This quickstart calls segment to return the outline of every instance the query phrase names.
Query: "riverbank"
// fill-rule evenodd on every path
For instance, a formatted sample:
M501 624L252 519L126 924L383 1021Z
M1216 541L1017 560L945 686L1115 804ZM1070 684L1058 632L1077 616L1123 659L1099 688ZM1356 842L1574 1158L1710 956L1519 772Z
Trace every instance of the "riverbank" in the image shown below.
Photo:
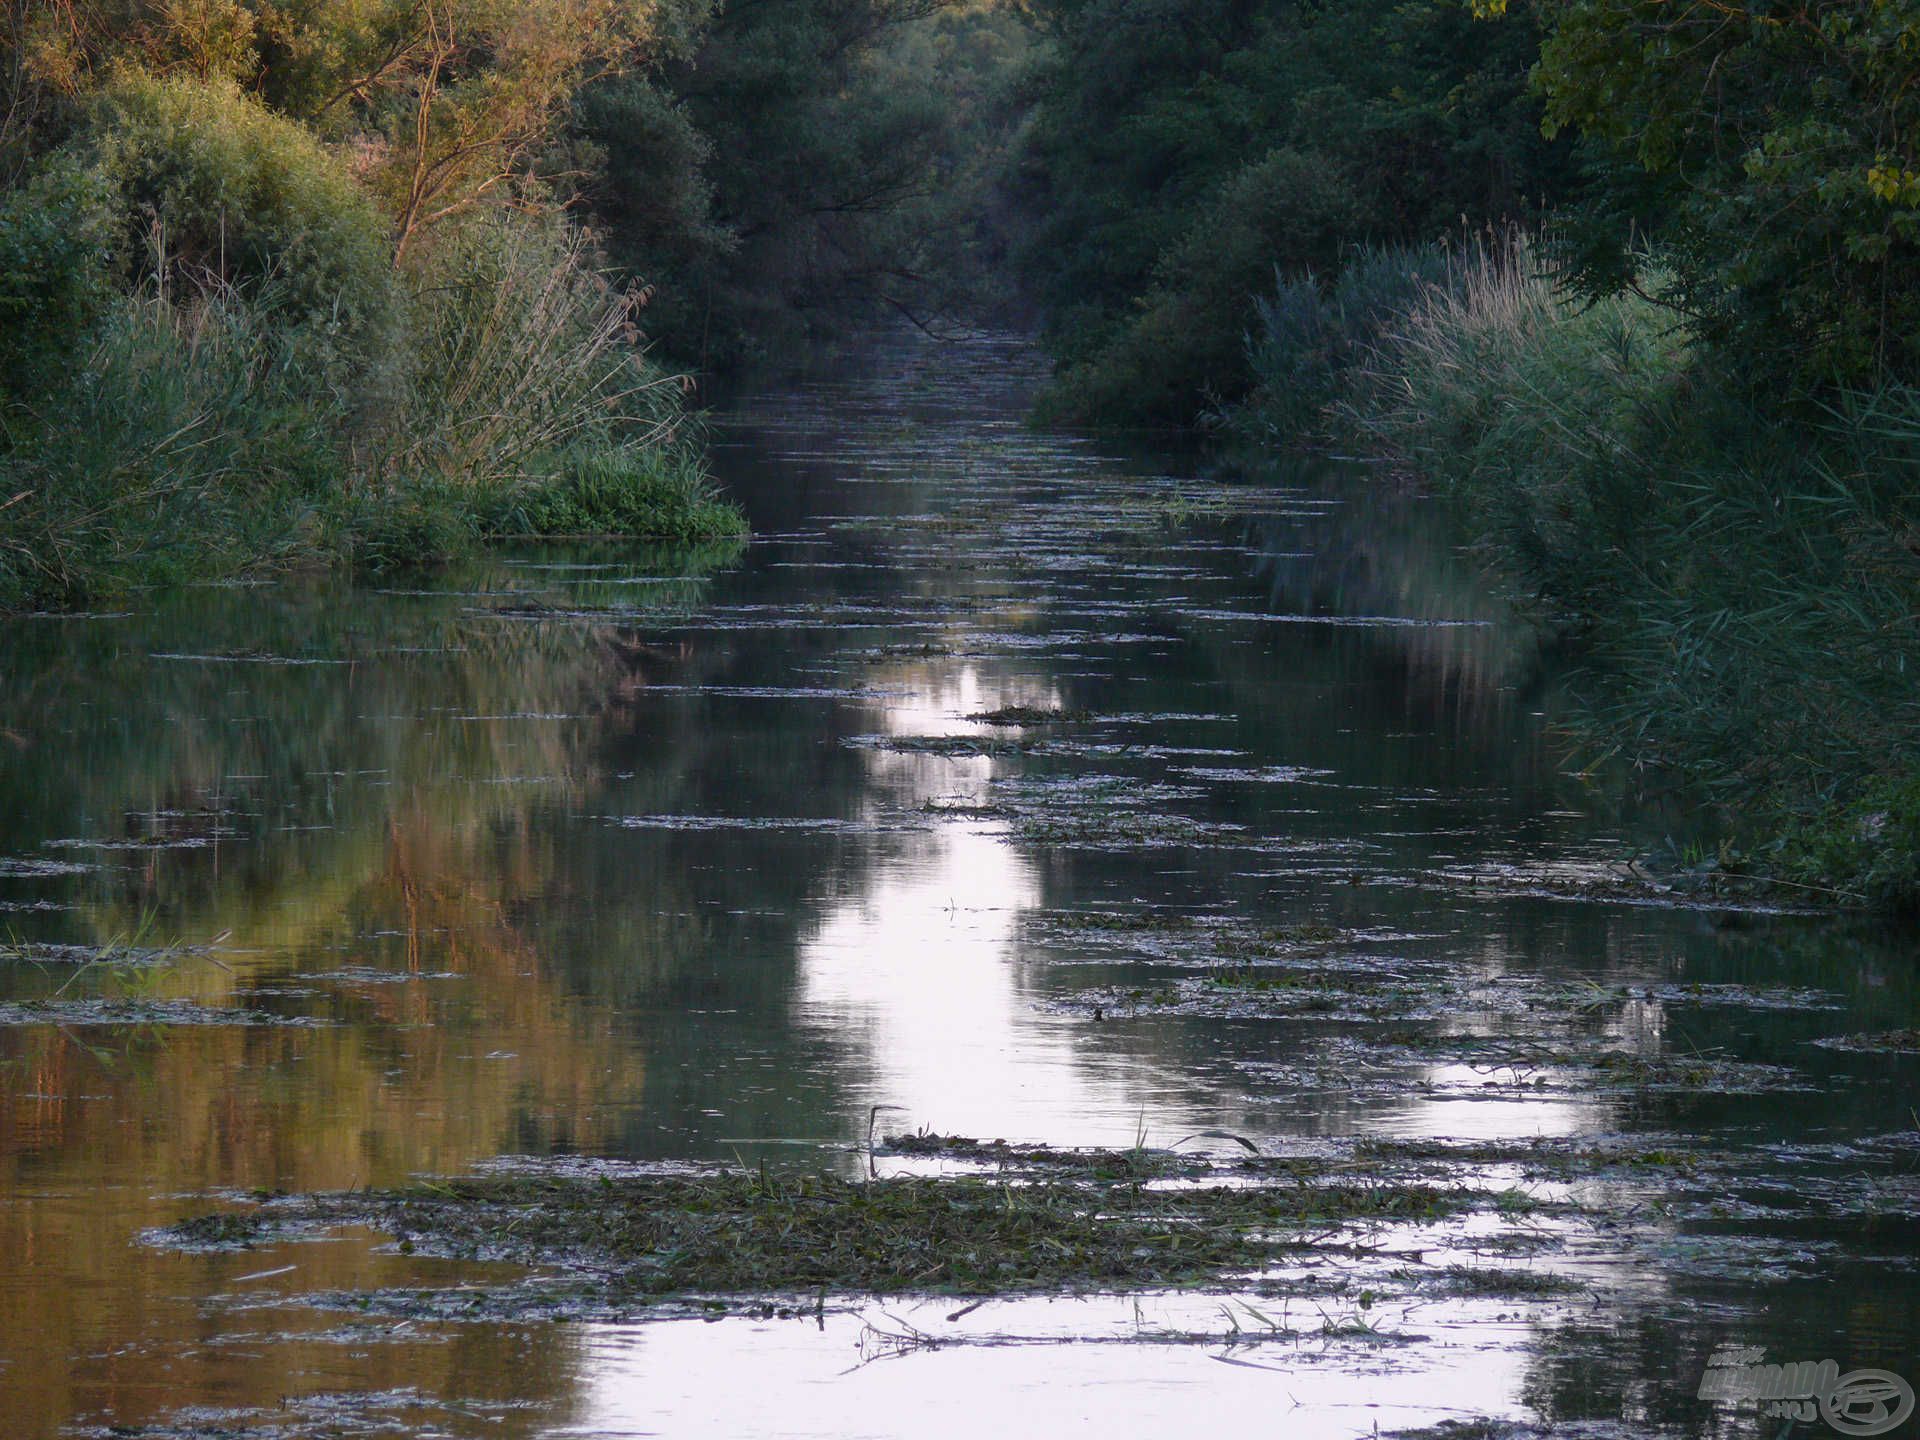
M402 237L346 154L229 83L124 71L93 92L65 142L37 158L0 197L0 612L78 607L129 592L332 564L362 572L442 563L491 540L586 533L703 541L744 533L742 514L719 499L684 404L685 379L653 360L638 324L646 293L608 277L595 242L556 206L457 207L429 234Z
M1700 795L1717 815L1718 843L1682 843L1660 858L1668 869L1774 887L1797 897L1904 911L1920 906L1920 690L1919 533L1909 477L1920 452L1920 393L1899 387L1777 409L1725 377L1672 311L1633 291L1587 306L1560 293L1523 239L1455 253L1383 252L1349 268L1329 297L1297 284L1260 306L1252 350L1259 386L1236 424L1262 444L1317 421L1436 487L1486 560L1546 627L1568 638L1581 660L1573 750L1584 760L1623 756L1655 787Z
M321 568L368 574L441 565L499 541L565 536L615 536L684 543L741 538L744 514L722 496L706 465L697 423L681 409L679 380L655 367L630 337L630 302L594 275L579 241L563 233L507 221L477 226L434 266L413 277L404 335L383 339L378 354L338 354L334 336L226 287L209 286L180 299L157 280L104 306L92 329L80 336L81 362L23 384L0 416L0 612L79 608L136 592Z

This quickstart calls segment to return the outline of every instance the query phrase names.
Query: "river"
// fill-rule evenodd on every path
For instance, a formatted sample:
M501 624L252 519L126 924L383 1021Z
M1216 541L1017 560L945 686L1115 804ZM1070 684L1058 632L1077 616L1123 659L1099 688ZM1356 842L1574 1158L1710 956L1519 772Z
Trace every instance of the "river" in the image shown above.
M1016 340L891 342L821 376L743 400L714 421L714 466L753 518L751 546L684 555L602 544L527 549L429 579L356 589L325 580L189 591L106 614L9 620L0 643L0 1436L498 1436L1277 1433L1345 1438L1484 1415L1646 1434L1776 1435L1782 1421L1696 1396L1716 1346L1920 1376L1920 1057L1883 1036L1920 1024L1912 944L1826 918L1689 907L1623 882L1616 862L1662 823L1604 766L1578 767L1560 665L1456 547L1432 506L1369 467L1327 461L1258 484L1212 479L1199 459L1025 428L1038 361ZM1224 1293L1009 1299L957 1317L951 1298L864 1302L826 1317L656 1321L500 1304L519 1272L434 1258L357 1231L244 1250L156 1244L160 1226L262 1192L377 1187L506 1164L692 1161L857 1167L869 1135L921 1130L1071 1145L1241 1146L1335 1158L1356 1142L1431 1144L1542 1204L1535 1245L1487 1261L1554 1285L1394 1289L1402 1271L1475 1257L1471 1233L1382 1234L1353 1287L1317 1287L1283 1327Z

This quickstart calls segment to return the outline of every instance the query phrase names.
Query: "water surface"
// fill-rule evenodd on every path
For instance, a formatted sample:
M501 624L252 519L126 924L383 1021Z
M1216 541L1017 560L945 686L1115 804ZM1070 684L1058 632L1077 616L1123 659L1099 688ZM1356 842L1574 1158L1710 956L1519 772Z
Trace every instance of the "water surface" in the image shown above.
M110 614L8 622L0 657L0 1435L454 1435L1182 1433L1206 1426L1346 1437L1471 1415L1620 1422L1626 1434L1774 1434L1780 1423L1692 1398L1717 1344L1918 1374L1920 1062L1851 1039L1917 1024L1911 949L1825 920L1646 903L1608 879L1649 821L1569 758L1557 669L1422 503L1360 467L1314 466L1258 486L1210 480L1196 461L1024 429L1036 361L1012 341L956 347L894 343L833 375L742 403L717 428L716 466L753 514L752 547L687 556L608 546L525 550L460 573L368 591L318 584L200 591ZM559 1323L485 1299L516 1276L407 1254L381 1237L339 1234L257 1251L179 1253L142 1236L246 1193L379 1186L531 1156L855 1166L868 1133L919 1129L1075 1145L1167 1144L1218 1129L1276 1151L1367 1136L1488 1142L1554 1136L1688 1159L1505 1181L1526 1194L1579 1194L1610 1222L1542 1226L1537 1253L1496 1260L1579 1277L1577 1300L1409 1297L1390 1309L1309 1286L1278 1341L1219 1295L1017 1300L954 1319L955 1301L905 1301L796 1320ZM1371 1275L1473 1254L1469 1234L1383 1235ZM1228 992L1214 978L1260 971L1332 984ZM1062 716L1022 728L973 718L1015 705ZM443 1292L414 1313L380 1299L395 1287Z

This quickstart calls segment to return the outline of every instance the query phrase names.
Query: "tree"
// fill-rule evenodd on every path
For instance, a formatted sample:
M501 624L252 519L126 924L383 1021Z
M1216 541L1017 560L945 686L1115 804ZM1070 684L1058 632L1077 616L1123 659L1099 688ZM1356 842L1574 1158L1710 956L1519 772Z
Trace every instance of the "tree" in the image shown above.
M1362 242L1428 241L1461 222L1526 218L1564 191L1572 174L1568 145L1541 137L1539 105L1526 86L1539 41L1529 16L1479 25L1463 3L1393 0L1028 0L1028 10L1054 43L1029 146L1035 209L1042 214L1024 261L1046 314L1048 342L1070 373L1057 398L1065 415L1188 423L1210 402L1234 399L1250 379L1242 342L1257 296L1271 287L1275 269L1312 270L1324 283Z
M922 70L905 71L892 64L894 49L935 18L981 8L953 0L737 0L720 8L692 52L616 77L583 93L577 112L577 133L598 161L584 192L617 261L656 286L649 325L689 360L711 368L830 329L851 314L892 307L915 313L929 278L919 264L929 238L922 211L953 148L957 110L943 80Z
M1570 229L1566 251L1571 279L1592 293L1646 278L1648 259L1632 250L1632 222L1653 230L1658 265L1671 275L1663 293L1758 381L1859 382L1884 373L1920 379L1920 4L1913 0L1806 0L1534 0L1546 36L1534 82L1545 99L1547 129L1579 131L1611 157ZM1505 0L1478 0L1483 10L1503 10Z

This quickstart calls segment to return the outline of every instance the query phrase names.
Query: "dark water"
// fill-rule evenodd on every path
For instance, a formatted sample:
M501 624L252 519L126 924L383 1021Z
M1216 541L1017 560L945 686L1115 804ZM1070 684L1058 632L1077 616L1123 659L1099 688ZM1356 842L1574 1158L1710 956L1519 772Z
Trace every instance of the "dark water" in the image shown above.
M1019 419L1035 364L1016 344L888 347L839 376L747 402L717 429L717 467L754 516L751 549L679 558L608 547L530 551L412 589L206 589L120 614L7 622L0 662L0 1434L502 1435L1280 1432L1344 1437L1470 1415L1620 1422L1622 1434L1776 1435L1782 1422L1693 1398L1716 1344L1920 1375L1920 1060L1848 1040L1917 1024L1911 946L1804 916L1741 916L1605 896L1633 820L1612 783L1571 773L1552 668L1423 506L1360 470L1318 469L1263 488L1209 482L1192 462L1025 431ZM1507 1180L1585 1214L1547 1222L1524 1265L1580 1279L1575 1300L1423 1296L1366 1317L1374 1336L1246 1348L1220 1295L1008 1301L950 1324L951 1301L889 1304L829 1323L462 1320L460 1296L512 1276L403 1254L377 1237L341 1234L251 1253L179 1254L142 1233L246 1191L383 1186L523 1155L846 1163L880 1104L881 1127L1113 1146L1225 1128L1273 1150L1356 1136L1602 1139L1660 1159ZM1293 1000L1235 998L1207 978L1248 955L1341 982ZM438 1313L399 1320L363 1298L392 1285L448 1288ZM1474 1251L1458 1233L1381 1239L1401 1267ZM1011 705L1069 712L1069 722L1018 729L965 718ZM904 1325L957 1343L903 1347Z

